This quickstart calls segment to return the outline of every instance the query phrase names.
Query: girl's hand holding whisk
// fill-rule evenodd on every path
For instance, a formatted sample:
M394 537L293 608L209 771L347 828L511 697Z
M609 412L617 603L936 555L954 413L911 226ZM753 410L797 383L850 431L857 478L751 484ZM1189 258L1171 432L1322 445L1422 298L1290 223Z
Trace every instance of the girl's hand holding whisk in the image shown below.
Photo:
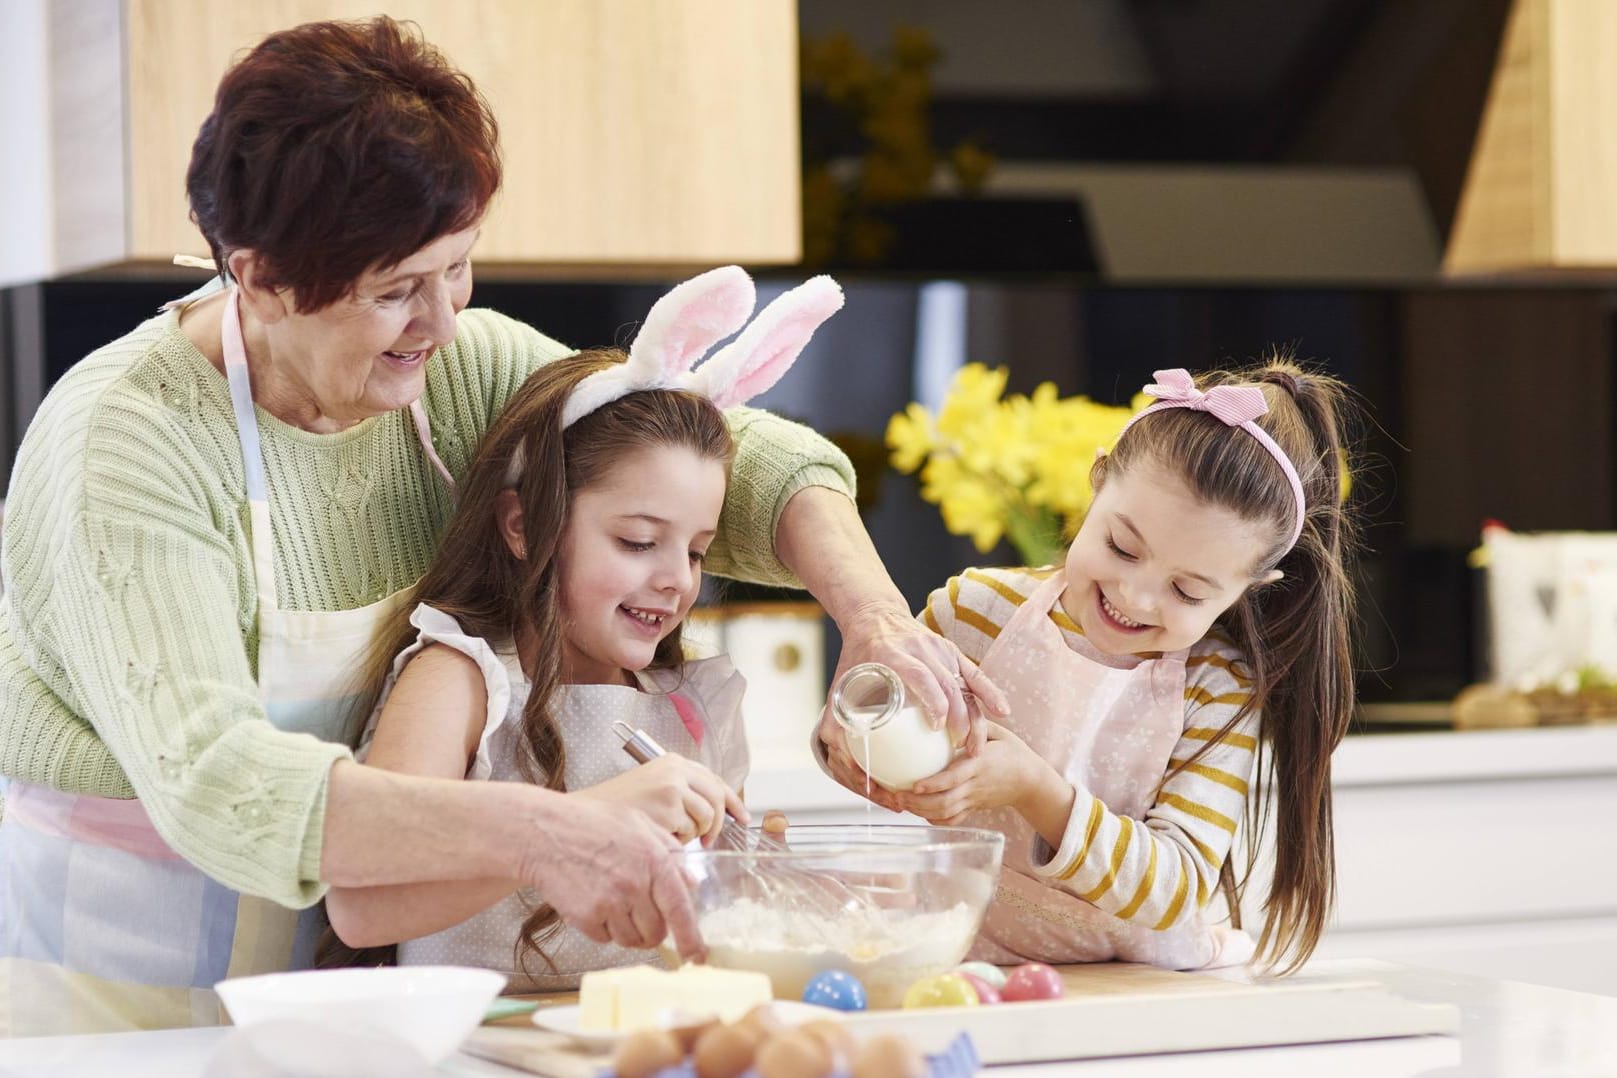
M717 838L728 811L744 824L751 819L739 795L709 769L690 759L670 752L578 793L633 807L645 813L656 825L683 843L699 836L707 846Z
M1047 820L1058 844L1076 795L1070 783L1014 733L999 724L985 721L987 739L982 751L973 756L960 755L945 769L916 783L910 791L896 796L903 810L919 815L933 824L951 826L962 822L970 813L1004 807L1016 808L1041 835L1046 831L1040 820Z

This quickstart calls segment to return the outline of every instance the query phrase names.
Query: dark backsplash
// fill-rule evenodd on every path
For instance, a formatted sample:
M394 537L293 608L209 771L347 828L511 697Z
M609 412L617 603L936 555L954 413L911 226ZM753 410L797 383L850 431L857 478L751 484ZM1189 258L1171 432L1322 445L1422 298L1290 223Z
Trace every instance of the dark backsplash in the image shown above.
M1125 402L1157 367L1241 364L1281 346L1347 380L1362 394L1368 417L1356 483L1366 511L1364 642L1368 667L1360 689L1367 700L1447 697L1481 673L1476 586L1464 558L1484 517L1522 529L1617 527L1617 486L1611 453L1617 406L1612 383L1611 294L1585 289L1527 292L1242 288L1116 288L1071 279L968 282L967 359L1011 367L1011 391L1027 391L1043 379L1107 402ZM849 307L822 330L799 365L761 403L832 434L880 439L888 417L912 399L917 280L900 278L844 278ZM624 344L662 286L479 282L473 302L507 312L572 345ZM865 518L911 606L964 565L1009 561L1008 547L981 556L964 539L946 534L936 508L920 501L913 478L888 472ZM189 288L187 282L68 281L42 286L48 380ZM781 284L760 279L765 298Z

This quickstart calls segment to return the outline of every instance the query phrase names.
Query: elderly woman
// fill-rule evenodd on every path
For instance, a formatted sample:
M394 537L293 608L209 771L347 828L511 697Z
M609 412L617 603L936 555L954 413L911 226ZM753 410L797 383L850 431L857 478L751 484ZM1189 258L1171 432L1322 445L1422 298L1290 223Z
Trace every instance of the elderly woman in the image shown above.
M16 461L4 531L5 616L0 619L0 772L13 776L0 829L0 1035L218 1022L212 985L221 978L306 965L320 927L311 910L327 888L473 878L517 880L592 938L645 948L671 934L683 953L700 950L686 884L672 853L695 791L635 799L613 784L562 793L519 784L448 782L389 774L353 762L351 692L374 627L409 596L449 515L454 483L493 416L531 370L567 350L527 326L469 304L472 253L485 210L501 181L494 121L470 82L414 34L384 17L367 22L310 24L270 36L225 75L195 144L187 182L192 213L229 284L162 313L78 363L52 391L31 424ZM934 710L964 714L957 676L976 674L950 647L916 629L852 510L847 462L813 433L756 411L736 410L734 479L709 567L748 579L806 585L839 623L851 658L881 659L922 680Z

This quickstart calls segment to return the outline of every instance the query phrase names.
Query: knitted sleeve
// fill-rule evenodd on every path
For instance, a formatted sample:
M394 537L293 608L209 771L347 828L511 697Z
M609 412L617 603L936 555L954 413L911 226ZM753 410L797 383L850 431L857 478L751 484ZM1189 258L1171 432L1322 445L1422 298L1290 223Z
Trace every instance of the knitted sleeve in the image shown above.
M19 463L35 523L16 559L27 567L6 599L15 605L14 622L29 627L22 658L32 668L59 674L61 704L88 722L120 763L160 835L173 849L206 873L233 888L293 907L310 906L325 890L318 880L327 781L332 762L351 755L346 746L277 730L268 722L260 702L242 628L242 558L214 517L215 505L200 492L194 451L175 421L130 395L98 404L85 436L56 443L51 453L43 443ZM61 453L77 449L74 467L61 467Z
M4 601L0 601L0 699L7 703L0 711L0 775L19 777L72 793L119 798L131 798L135 795L121 767L89 723L72 712L28 666L14 642Z
M780 517L793 495L810 486L825 486L853 498L856 480L850 461L834 444L808 428L755 408L735 407L726 413L737 446L718 534L708 551L703 568L713 574L758 583L801 588L801 582L780 562L775 551L775 536Z

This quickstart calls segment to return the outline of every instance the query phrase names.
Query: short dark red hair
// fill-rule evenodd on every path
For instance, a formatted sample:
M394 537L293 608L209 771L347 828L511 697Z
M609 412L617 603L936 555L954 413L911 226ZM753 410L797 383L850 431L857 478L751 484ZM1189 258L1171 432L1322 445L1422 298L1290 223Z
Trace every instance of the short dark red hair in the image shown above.
M291 290L298 310L318 310L345 296L367 267L390 267L442 236L469 227L481 217L501 182L495 117L473 83L421 37L419 27L380 16L363 21L310 23L270 35L229 70L219 83L213 111L198 131L186 180L192 215L222 270L231 251L250 247L262 257L268 284Z

